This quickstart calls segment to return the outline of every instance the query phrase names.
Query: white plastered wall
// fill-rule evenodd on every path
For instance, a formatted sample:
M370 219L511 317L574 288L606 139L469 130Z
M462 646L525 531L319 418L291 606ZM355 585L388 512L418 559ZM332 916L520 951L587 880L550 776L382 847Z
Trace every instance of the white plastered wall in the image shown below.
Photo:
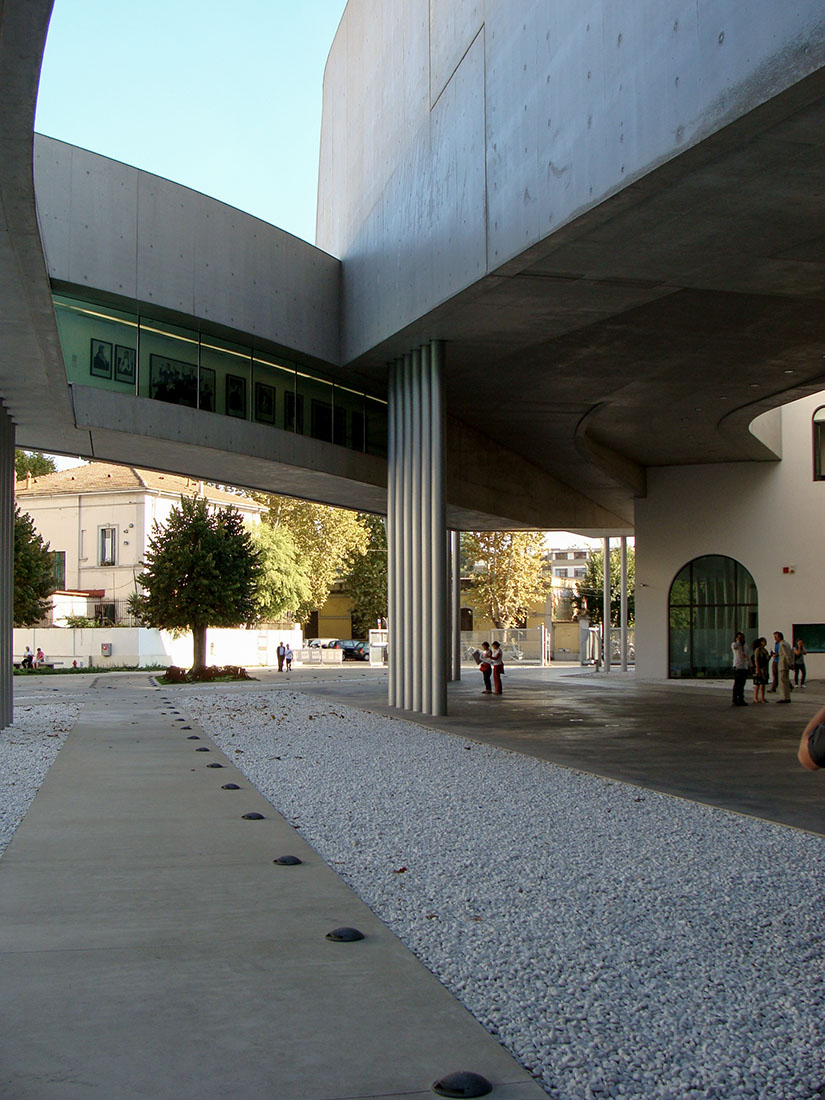
M757 585L759 601L759 633L769 638L776 629L790 639L793 623L825 623L825 481L813 481L812 418L814 411L825 404L825 392L787 405L781 410L783 460L773 463L738 463L648 469L648 497L636 502L636 674L647 679L668 677L668 601L670 585L678 571L693 558L708 554L722 554L735 558L750 571ZM807 659L808 675L825 678L825 654L810 654Z

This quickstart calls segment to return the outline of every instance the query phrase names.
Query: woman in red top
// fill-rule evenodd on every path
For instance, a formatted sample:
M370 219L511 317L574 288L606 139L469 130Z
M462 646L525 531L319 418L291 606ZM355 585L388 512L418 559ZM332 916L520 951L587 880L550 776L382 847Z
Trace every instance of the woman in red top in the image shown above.
M497 641L493 641L491 651L491 660L493 680L493 694L502 694L502 685L501 678L503 671L504 663L500 645Z

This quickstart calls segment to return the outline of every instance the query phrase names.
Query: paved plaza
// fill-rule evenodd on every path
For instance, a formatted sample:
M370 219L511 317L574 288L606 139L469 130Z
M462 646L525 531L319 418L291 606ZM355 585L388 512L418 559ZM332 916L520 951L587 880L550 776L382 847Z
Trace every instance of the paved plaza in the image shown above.
M269 1097L292 1100L432 1095L430 1083L457 1068L482 1073L494 1083L494 1096L512 1100L546 1095L253 788L183 711L187 694L206 696L217 687L158 687L147 673L17 679L17 704L70 693L84 696L81 715L0 864L0 921L4 970L0 1096L13 1100L71 1100L92 1097ZM502 698L482 696L479 675L472 670L450 688L450 716L422 723L502 748L825 834L823 776L803 772L794 759L799 732L820 699L821 684L794 693L791 707L732 708L726 684L638 684L631 674L598 675L571 667L547 670L508 668ZM221 691L298 689L379 713L387 712L385 671L359 667L297 670L290 676L266 670L249 684L219 685ZM362 943L333 943L325 934L344 924L364 931ZM284 868L271 861L282 854L299 855L304 865Z

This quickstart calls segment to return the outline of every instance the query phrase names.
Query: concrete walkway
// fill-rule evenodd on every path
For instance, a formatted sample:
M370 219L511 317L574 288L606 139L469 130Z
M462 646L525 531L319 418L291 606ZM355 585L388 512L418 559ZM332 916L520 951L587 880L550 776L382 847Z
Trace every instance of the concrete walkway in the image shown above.
M0 947L3 975L0 985L0 1096L5 1100L78 1100L138 1098L157 1100L316 1100L432 1097L431 1083L454 1070L470 1070L488 1077L499 1100L534 1100L547 1095L387 930L174 704L175 695L142 676L83 678L91 696L0 864ZM359 928L367 938L355 943L332 943L325 934L342 924ZM284 854L298 855L302 866L278 866L272 860ZM264 820L244 820L249 811L264 814ZM38 690L28 680L19 689Z

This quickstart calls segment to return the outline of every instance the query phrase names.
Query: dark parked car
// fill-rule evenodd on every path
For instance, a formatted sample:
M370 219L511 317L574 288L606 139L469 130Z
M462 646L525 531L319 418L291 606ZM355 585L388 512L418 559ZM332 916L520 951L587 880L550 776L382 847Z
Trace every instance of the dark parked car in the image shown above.
M346 660L357 659L356 652L357 647L360 645L359 641L353 639L341 641L337 644L337 648L341 648L343 651L343 659Z

